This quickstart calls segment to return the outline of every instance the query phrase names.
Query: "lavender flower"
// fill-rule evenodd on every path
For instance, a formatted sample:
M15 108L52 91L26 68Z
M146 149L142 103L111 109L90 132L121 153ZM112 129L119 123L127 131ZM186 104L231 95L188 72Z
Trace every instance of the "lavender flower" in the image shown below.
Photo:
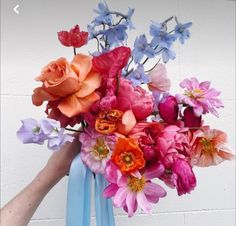
M48 148L52 150L58 150L66 141L72 142L74 138L73 136L66 134L64 134L65 129L61 129L60 126L59 122L55 120L46 118L47 119L41 119L39 122L34 119L29 118L29 119L22 120L22 125L18 131L17 132L17 137L24 143L30 143L43 144L45 140L48 140Z
M146 84L150 82L150 80L145 73L144 68L142 64L139 64L136 69L137 70L135 70L128 75L127 78L128 79L131 81L134 86L137 86L142 84Z

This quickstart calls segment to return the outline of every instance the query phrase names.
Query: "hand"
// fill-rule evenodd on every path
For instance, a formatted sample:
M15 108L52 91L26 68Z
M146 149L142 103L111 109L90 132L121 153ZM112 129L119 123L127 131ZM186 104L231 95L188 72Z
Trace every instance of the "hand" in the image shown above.
M80 151L80 147L81 147L78 137L78 133L74 135L75 138L73 142L72 143L68 142L58 151L54 152L48 161L43 171L46 171L47 174L51 174L56 181L60 180L63 177L69 173L70 168L72 161L75 157Z

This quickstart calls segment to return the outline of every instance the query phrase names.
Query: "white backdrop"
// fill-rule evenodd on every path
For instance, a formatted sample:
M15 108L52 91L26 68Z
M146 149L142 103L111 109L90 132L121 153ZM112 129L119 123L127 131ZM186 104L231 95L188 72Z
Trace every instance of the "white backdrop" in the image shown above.
M45 164L51 152L44 147L33 145L22 145L17 139L15 133L20 125L20 119L28 117L41 118L43 114L43 108L37 108L31 105L31 95L33 88L38 85L33 79L39 74L42 67L52 60L62 56L72 59L72 50L62 47L57 41L56 32L61 29L68 29L78 22L85 30L86 24L90 22L93 16L92 9L96 7L97 1L70 0L66 1L60 0L45 1L27 0L18 2L20 14L15 14L12 9L18 1L10 1L4 0L1 7L2 27L1 54L2 58L1 79L1 207L28 184ZM147 32L151 20L162 21L172 15L177 15L182 22L193 21L192 36L185 46L176 45L177 59L167 65L169 75L172 80L173 91L179 90L178 84L184 77L196 76L201 80L211 80L213 87L222 91L222 98L226 107L220 111L220 120L211 115L205 119L213 127L227 131L229 138L229 145L234 151L235 145L235 1L225 0L203 0L199 1L189 0L148 0L142 1L132 0L120 1L106 0L111 8L124 11L130 6L137 8L133 19L137 29L131 35L131 42L137 34ZM117 226L133 225L138 226L148 225L153 226L235 226L235 162L224 162L221 166L209 168L195 168L195 172L198 179L198 185L191 195L178 197L175 191L168 190L168 196L156 206L152 215L146 215L140 212L130 220L122 210L115 210ZM30 226L64 226L67 178L64 178L48 195L44 200L31 221ZM91 43L90 48L95 47Z

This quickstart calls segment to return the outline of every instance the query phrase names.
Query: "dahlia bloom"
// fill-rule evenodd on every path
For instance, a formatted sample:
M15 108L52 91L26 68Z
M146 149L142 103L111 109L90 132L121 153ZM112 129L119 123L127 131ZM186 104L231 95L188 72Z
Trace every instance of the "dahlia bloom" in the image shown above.
M145 213L150 213L152 209L152 204L156 203L160 200L158 199L166 196L166 191L159 185L151 182L151 179L159 177L163 172L164 170L162 166L158 165L145 171L142 175L138 170L130 175L123 174L119 171L118 167L111 162L108 162L104 175L110 184L104 191L104 195L107 199L113 197L113 205L116 207L122 207L127 212L129 217L133 216L139 205Z
M236 156L232 153L230 151L225 145L227 141L227 135L222 131L214 129L209 129L211 128L207 126L203 126L200 130L194 132L192 142L191 140L191 144L193 147L193 152L191 153L193 161L193 165L194 164L201 167L207 167L213 165L217 165L223 161L226 160L233 160Z
M209 113L209 112L218 117L218 113L215 108L219 108L223 107L223 104L220 99L217 98L220 94L221 93L213 88L210 88L210 82L208 81L203 82L199 83L198 79L194 77L193 78L184 80L180 83L180 87L182 88L186 88L185 93L183 94L177 94L176 97L179 103L185 104L191 106L193 109L194 113L196 117L200 117L203 114Z
M113 150L116 138L115 136L111 136L107 135L105 136L96 132L95 130L91 128L87 128L85 132L80 135L79 139L81 143L81 151L80 155L83 162L94 172L103 174L107 162L110 158Z

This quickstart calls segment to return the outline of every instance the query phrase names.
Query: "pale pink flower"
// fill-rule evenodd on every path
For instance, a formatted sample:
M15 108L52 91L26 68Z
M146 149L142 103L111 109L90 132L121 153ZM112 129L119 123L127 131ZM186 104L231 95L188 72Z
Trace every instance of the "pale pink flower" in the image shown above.
M193 78L184 80L180 83L180 87L185 88L186 88L185 93L183 94L177 94L176 97L179 103L185 104L191 106L193 109L195 116L199 117L203 114L209 113L209 112L215 115L216 116L218 116L218 111L217 113L216 108L220 108L224 106L220 99L217 98L220 94L221 93L213 88L210 88L210 82L208 81L203 82L199 83L198 79L194 77Z
M112 151L114 147L116 138L114 135L107 135L105 136L101 134L96 132L93 128L87 128L85 132L80 135L79 139L81 143L81 151L80 155L83 162L94 172L103 174L106 166L107 161L111 158Z
M107 199L113 197L113 205L116 207L122 207L127 212L129 217L132 217L136 211L138 206L140 206L142 210L146 213L150 213L152 209L152 204L157 203L161 197L166 197L166 192L160 185L152 183L150 180L158 177L162 174L164 170L162 166L158 165L152 168L148 169L142 174L138 171L130 175L122 174L114 163L110 162L107 165L105 172L105 178L111 183L104 191L104 195Z
M232 160L236 157L235 156L225 145L227 141L227 135L222 131L214 129L210 129L210 127L209 126L205 126L195 132L194 131L193 138L191 144L193 146L192 159L192 164L194 164L201 167L207 167L213 165L217 165L224 161L225 160Z
M170 90L171 83L169 77L168 79L166 68L164 64L157 64L157 65L148 75L151 81L148 85L148 86L151 91L166 92Z

